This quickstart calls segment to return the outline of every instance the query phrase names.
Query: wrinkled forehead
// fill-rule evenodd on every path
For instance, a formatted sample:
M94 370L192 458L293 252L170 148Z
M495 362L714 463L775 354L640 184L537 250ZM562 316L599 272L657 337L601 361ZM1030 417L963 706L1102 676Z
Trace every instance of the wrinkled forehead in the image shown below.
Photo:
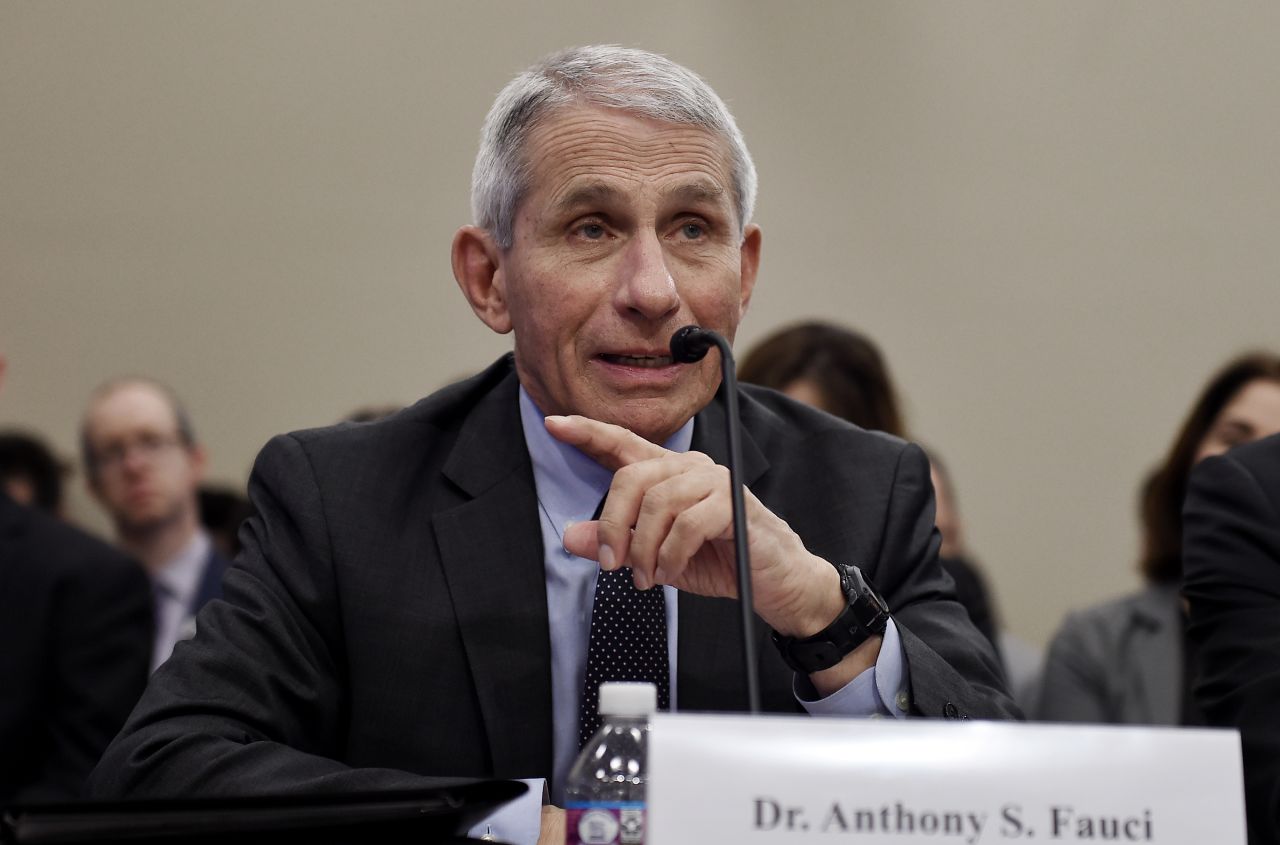
M731 208L734 204L731 151L726 140L718 133L698 125L666 121L618 109L575 104L553 110L532 128L525 145L526 198L536 193L546 200L561 204L578 199L604 199L606 194L629 191L673 195L678 199L722 203Z

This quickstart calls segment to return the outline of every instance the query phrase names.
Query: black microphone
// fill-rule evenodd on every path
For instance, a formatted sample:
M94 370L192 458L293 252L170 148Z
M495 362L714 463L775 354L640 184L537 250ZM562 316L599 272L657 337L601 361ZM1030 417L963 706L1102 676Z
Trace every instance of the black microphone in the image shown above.
M753 603L741 466L742 462L738 398L734 358L729 344L719 333L694 325L688 325L676 331L669 342L672 356L677 363L695 363L703 359L713 345L720 350L722 378L727 409L727 430L729 450L730 489L731 495L735 556L741 616L741 630L749 713L760 713L760 703L755 644L752 634Z
M674 360L678 363L695 363L702 360L719 337L715 332L703 329L695 325L687 325L676 331L671 338L670 347Z

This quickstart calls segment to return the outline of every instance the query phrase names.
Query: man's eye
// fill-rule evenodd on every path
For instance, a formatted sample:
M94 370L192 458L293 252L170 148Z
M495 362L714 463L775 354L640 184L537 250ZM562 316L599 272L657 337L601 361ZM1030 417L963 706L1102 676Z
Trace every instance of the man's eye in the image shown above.
M606 233L604 227L597 223L588 223L581 226L579 231L582 236L590 240L598 240L604 237Z
M701 238L704 235L705 229L700 223L689 222L682 225L681 229L681 233L686 239L693 240Z

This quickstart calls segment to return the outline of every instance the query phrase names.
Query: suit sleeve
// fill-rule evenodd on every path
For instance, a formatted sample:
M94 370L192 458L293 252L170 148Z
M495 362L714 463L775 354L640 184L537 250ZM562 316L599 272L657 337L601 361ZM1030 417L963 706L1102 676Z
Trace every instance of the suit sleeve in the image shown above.
M70 800L79 797L88 775L137 702L147 681L151 649L152 627L150 589L145 575L137 563L112 555L98 554L81 560L58 587L50 673L51 682L46 705L50 750L30 785L15 798L21 802Z
M98 798L244 795L258 793L309 793L371 789L406 789L437 784L441 781L388 769L352 769L341 763L347 706L340 609L324 505L305 448L289 435L274 438L261 452L250 480L250 497L257 513L242 529L243 552L225 576L223 600L211 601L198 616L196 637L178 645L173 656L155 673L139 705L94 772L89 786Z
M1006 692L1002 671L990 642L976 629L963 606L955 598L954 584L937 562L940 538L934 526L933 498L927 459L920 448L910 444L899 454L873 579L888 604L899 629L909 680L913 714L951 718L1017 718L1021 715Z
M1247 809L1252 841L1274 842L1280 827L1280 724L1275 716L1280 708L1280 505L1275 485L1269 491L1232 455L1207 459L1193 471L1184 513L1184 593L1189 603L1189 635L1197 649L1199 677L1194 693L1211 725L1239 728L1242 736Z

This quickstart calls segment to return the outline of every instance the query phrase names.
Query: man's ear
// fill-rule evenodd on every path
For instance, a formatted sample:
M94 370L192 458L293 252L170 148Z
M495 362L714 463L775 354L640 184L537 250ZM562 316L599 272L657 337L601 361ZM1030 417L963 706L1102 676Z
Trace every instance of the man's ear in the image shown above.
M202 444L196 443L188 448L190 463L195 481L197 485L205 480L208 464L208 455L207 451Z
M746 229L740 248L740 277L741 281L739 318L745 314L749 304L757 276L759 266L762 235L760 227L751 223Z
M476 315L491 329L501 335L511 331L512 325L507 302L501 252L488 231L474 226L462 226L454 236L451 252L452 266L456 281Z
M92 468L86 468L85 481L86 487L92 498L101 505L105 507L104 493L101 485L101 481L98 471Z

